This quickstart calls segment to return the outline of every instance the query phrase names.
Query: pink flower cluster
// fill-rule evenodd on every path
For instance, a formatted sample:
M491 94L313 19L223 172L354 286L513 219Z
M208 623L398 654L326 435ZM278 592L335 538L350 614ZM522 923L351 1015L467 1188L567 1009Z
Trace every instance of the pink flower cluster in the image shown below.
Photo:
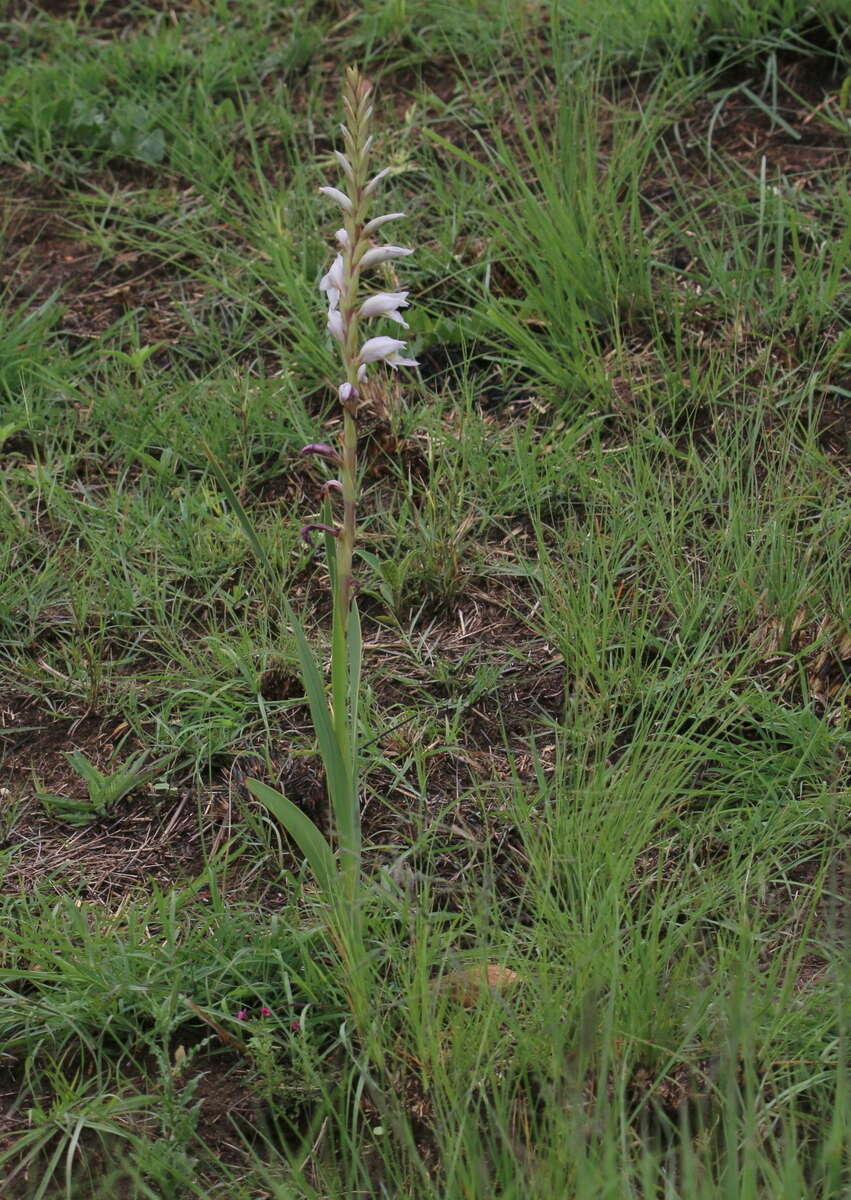
M234 1014L236 1020L241 1021L245 1021L249 1019L250 1014L249 1010L242 1008ZM260 1017L264 1018L268 1018L273 1015L272 1010L265 1005L260 1008L259 1013Z

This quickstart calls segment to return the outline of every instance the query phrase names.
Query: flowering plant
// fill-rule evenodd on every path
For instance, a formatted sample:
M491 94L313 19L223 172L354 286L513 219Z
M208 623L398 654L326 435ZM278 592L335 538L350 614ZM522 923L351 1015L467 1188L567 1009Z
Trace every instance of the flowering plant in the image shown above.
M368 131L372 115L371 86L355 68L348 68L342 97L347 122L341 126L346 153L334 151L344 176L344 188L325 186L319 190L343 209L343 226L335 234L338 252L319 286L328 303L327 329L339 346L344 377L338 388L343 418L339 444L314 443L303 448L302 455L315 455L333 465L339 475L323 484L324 520L304 525L301 535L309 544L315 531L324 535L333 595L330 704L318 666L300 624L289 610L312 718L324 765L339 856L338 866L330 844L313 822L287 797L257 780L246 780L246 787L271 811L295 839L334 909L338 944L350 968L363 961L359 897L361 873L361 841L359 787L358 708L362 655L362 642L353 569L357 508L357 414L361 387L371 365L383 362L393 368L417 365L416 360L402 356L406 342L383 334L362 339L362 324L375 317L386 317L407 329L401 310L408 306L408 291L362 291L363 276L374 266L413 253L407 247L376 243L373 236L388 222L405 216L396 211L369 218L373 195L389 169L368 175L373 136ZM331 501L335 496L342 505L341 521L333 522Z

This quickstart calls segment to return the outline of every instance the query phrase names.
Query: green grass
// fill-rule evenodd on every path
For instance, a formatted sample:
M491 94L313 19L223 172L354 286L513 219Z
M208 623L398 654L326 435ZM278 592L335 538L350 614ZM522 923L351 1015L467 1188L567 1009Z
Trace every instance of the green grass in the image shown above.
M658 4L371 1L352 11L334 4L186 3L169 14L130 1L46 11L23 5L0 22L0 718L4 734L0 922L0 1178L19 1197L441 1197L839 1199L849 1194L847 870L849 768L848 429L851 275L847 34L841 0ZM247 756L310 811L323 803L283 597L288 596L318 646L328 637L327 580L297 532L317 511L321 471L297 457L302 444L334 436L333 367L318 290L334 228L314 189L332 176L338 77L355 60L378 85L376 155L391 166L386 204L408 214L411 343L422 369L378 393L363 416L364 827L370 1024L356 1028L319 899L291 844L237 782ZM491 965L514 973L513 985L458 996L457 972ZM211 454L248 513L275 577L264 571L210 464Z

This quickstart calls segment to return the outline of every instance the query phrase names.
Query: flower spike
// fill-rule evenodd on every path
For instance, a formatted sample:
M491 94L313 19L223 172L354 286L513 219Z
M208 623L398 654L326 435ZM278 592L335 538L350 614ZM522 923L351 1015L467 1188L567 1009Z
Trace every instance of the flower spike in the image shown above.
M284 793L275 793L257 780L248 780L248 789L290 833L306 859L323 895L325 915L342 968L356 1030L361 1033L371 1020L368 967L370 951L363 911L363 849L361 776L365 747L359 713L364 646L357 600L359 585L353 571L358 501L357 419L362 381L370 363L384 362L391 368L417 365L414 359L402 357L406 342L389 336L366 337L360 326L368 320L385 318L407 328L401 312L407 308L409 292L394 282L392 291L364 286L364 274L374 264L411 255L409 248L378 244L375 236L385 223L403 216L398 212L370 218L371 194L389 169L372 172L372 88L355 67L348 67L343 85L342 151L334 151L342 173L341 188L324 185L318 190L342 209L332 262L317 284L327 306L327 328L339 347L340 375L333 374L341 407L337 436L330 442L314 442L302 448L301 455L323 457L331 466L321 472L330 477L321 484L321 520L310 520L300 528L300 537L312 551L316 534L321 534L332 598L330 665L326 690L322 657L314 654L288 599L282 605L296 639L302 677L323 764L332 819L330 835L301 812ZM235 1018L260 1029L255 1013L281 1026L287 1019L264 1002L258 1009L239 1008ZM307 1004L288 1026L294 1034L308 1028Z
M352 569L356 528L357 480L357 431L355 422L359 399L359 386L366 378L368 364L384 362L392 369L418 365L415 359L402 356L407 344L399 339L380 335L364 339L359 333L360 323L372 318L384 318L408 329L401 311L409 306L408 291L361 290L362 274L378 264L410 256L412 249L391 244L377 244L372 240L385 223L403 218L404 213L395 211L369 217L372 194L391 171L387 166L371 174L368 163L374 143L369 127L372 116L371 87L355 68L347 68L343 96L342 150L333 151L343 175L343 187L323 186L318 190L343 209L343 226L334 233L338 251L318 285L328 304L327 329L340 347L344 379L337 390L343 413L343 426L336 460L330 456L324 443L306 449L305 453L316 453L339 466L339 477L322 485L323 496L341 494L343 512L340 529L331 531L336 538L335 621L343 622L342 631L338 625L335 636L345 642L347 628L344 617L356 592ZM312 525L304 527L307 540L313 531L330 527Z

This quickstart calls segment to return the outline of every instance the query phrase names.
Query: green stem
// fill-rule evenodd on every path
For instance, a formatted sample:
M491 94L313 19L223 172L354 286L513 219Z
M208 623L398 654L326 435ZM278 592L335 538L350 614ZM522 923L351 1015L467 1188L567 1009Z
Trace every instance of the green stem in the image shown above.
M357 902L360 882L361 850L359 792L356 754L357 735L354 700L350 693L353 675L349 658L349 621L355 594L353 567L357 514L357 435L356 418L358 335L358 261L369 198L365 194L366 179L369 90L356 73L349 75L349 91L345 102L353 144L351 155L352 173L351 186L352 208L345 220L347 243L344 249L343 287L339 302L345 334L342 355L346 379L353 389L351 402L344 405L342 438L340 444L343 517L336 541L336 562L332 646L332 693L334 728L338 745L348 774L348 812L336 814L344 901L350 913L344 918L352 936L351 954L361 958L363 951Z
M361 866L361 838L357 746L357 691L360 675L360 630L355 603L353 564L357 518L357 426L359 329L358 310L359 261L369 242L363 233L370 200L366 192L369 151L368 134L371 89L356 69L348 70L344 104L348 125L346 147L352 168L349 189L353 207L345 215L346 240L343 249L343 279L339 304L343 328L342 358L346 381L350 386L350 396L343 406L343 426L340 442L340 478L343 512L334 547L335 564L332 626L331 687L334 732L346 773L346 792L334 814L340 859L340 891L336 921L341 951L347 964L357 1022L362 1029L369 1025L368 991L363 973L366 963L360 902Z

